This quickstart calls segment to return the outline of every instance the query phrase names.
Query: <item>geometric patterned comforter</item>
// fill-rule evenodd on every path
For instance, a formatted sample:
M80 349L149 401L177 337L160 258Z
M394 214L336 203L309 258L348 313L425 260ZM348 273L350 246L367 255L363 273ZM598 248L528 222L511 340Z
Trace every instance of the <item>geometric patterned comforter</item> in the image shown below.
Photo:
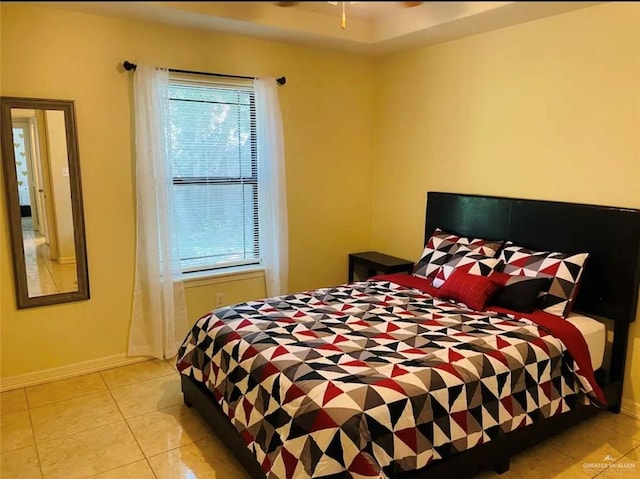
M371 280L236 305L214 311L197 321L178 352L177 369L208 387L270 479L312 478L387 478L389 473L423 468L433 460L444 458L536 421L565 412L592 392L560 340L527 319L516 320L501 313L470 311L457 304L431 297L425 292L386 281Z

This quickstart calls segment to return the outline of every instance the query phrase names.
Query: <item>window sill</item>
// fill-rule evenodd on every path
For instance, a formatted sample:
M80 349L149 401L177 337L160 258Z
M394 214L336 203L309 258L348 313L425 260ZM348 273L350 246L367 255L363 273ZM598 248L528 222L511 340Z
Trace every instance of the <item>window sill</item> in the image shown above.
M234 281L239 281L264 277L264 268L260 265L252 265L248 266L242 266L215 271L206 271L194 273L186 273L182 276L184 287L187 288L220 283L224 283Z

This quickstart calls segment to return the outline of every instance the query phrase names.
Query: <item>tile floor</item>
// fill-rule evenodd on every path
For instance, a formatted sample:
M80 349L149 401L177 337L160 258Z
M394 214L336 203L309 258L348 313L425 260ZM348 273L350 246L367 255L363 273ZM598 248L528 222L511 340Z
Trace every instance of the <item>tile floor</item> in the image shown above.
M0 450L1 479L79 479L83 478L120 479L243 479L250 478L198 414L183 405L178 375L171 362L154 360L83 376L7 392L0 394L1 427ZM477 479L509 479L594 478L605 479L640 478L640 421L621 415L604 413L512 459L510 471L500 476L489 471Z
M45 237L33 229L32 217L22 217L22 232L29 297L69 292L78 290L76 262L61 264L50 259L49 245L45 241Z

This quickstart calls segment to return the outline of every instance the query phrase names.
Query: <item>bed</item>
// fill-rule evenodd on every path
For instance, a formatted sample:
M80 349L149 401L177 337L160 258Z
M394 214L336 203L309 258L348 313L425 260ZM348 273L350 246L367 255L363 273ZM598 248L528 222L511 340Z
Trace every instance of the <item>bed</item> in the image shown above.
M477 311L440 297L414 276L396 275L221 308L199 319L185 340L177 360L186 405L194 406L212 426L254 478L291 478L295 477L356 478L470 477L483 469L508 470L509 456L605 408L619 413L629 323L635 320L640 272L640 211L587 205L430 192L427 201L425 244L438 227L463 236L510 240L531 248L591 253L570 319L554 321L541 315L510 314L508 310ZM606 318L614 323L610 358L595 350L602 345L603 330L589 322L589 317Z

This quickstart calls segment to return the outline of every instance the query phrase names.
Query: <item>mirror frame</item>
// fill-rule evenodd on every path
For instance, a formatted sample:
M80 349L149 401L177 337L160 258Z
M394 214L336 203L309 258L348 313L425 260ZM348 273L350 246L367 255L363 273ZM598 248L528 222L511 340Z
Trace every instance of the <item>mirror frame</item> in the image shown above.
M74 102L70 100L58 100L1 96L0 101L0 125L2 125L0 136L2 158L12 252L17 308L22 309L62 303L86 300L90 299L84 218ZM68 157L69 177L71 197L78 290L41 296L29 297L21 220L11 116L11 108L24 109L57 110L64 112Z

